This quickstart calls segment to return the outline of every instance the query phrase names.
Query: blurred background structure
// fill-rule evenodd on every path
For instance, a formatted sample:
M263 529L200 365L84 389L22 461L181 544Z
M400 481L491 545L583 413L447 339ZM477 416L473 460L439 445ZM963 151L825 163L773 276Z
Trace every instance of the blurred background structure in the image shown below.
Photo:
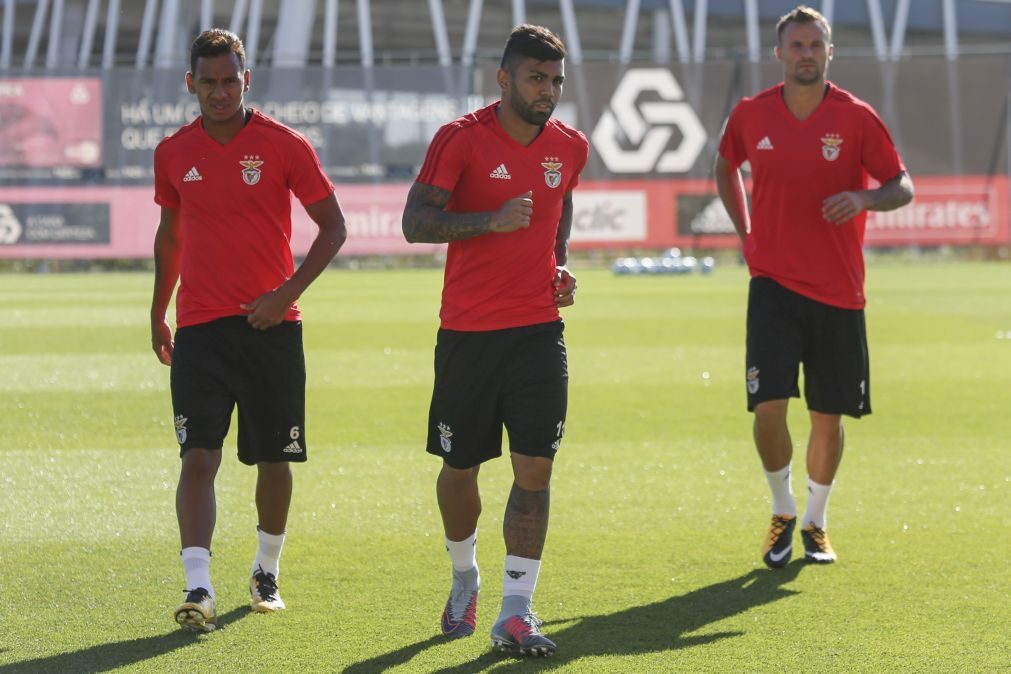
M735 100L778 82L780 70L772 54L777 18L798 3L776 0L0 0L0 258L147 258L158 216L151 191L153 147L199 111L183 85L190 42L205 27L227 27L243 36L253 77L250 103L305 133L317 148L349 217L348 254L377 255L419 252L402 241L399 224L404 195L438 126L499 97L494 75L506 35L522 21L547 25L561 35L569 48L565 94L556 114L590 136L594 151L577 194L573 239L576 248L640 249L734 247L738 244L709 177L721 127ZM836 53L828 77L873 104L885 119L917 184L917 200L908 208L869 217L867 240L873 246L967 245L1006 249L1011 242L1009 191L1011 44L1011 0L809 0L833 22ZM312 224L296 211L294 247L301 251L310 241Z
M698 62L731 59L743 52L752 61L770 58L776 20L799 3L785 0L165 0L2 0L4 16L0 66L6 70L115 68L120 67L186 67L186 49L200 30L223 26L244 36L251 66L296 67L312 66L471 63L500 56L505 34L516 24L528 22L552 26L568 40L571 61L608 61ZM981 53L1007 53L1011 36L1011 8L1007 0L812 0L808 3L823 12L834 26L835 40L843 54L868 54L887 60L942 53L949 58Z

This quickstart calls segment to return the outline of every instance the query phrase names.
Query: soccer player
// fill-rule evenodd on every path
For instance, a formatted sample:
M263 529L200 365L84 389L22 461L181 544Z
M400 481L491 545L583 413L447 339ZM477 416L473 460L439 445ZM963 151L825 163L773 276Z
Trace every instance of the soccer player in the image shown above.
M825 79L832 54L831 29L823 14L802 5L780 18L775 53L783 68L783 82L741 102L730 113L714 168L718 192L741 239L751 275L747 312L746 375L748 410L754 412L754 437L772 494L772 522L762 550L764 563L776 569L790 562L797 511L791 485L792 440L787 425L788 399L799 396L798 377L800 363L804 365L804 390L811 426L807 450L808 498L801 531L807 562L828 564L837 558L826 533L826 507L843 451L842 414L857 418L871 413L869 366L864 314L864 266L862 248L867 210L889 211L911 202L913 185L883 123L871 106ZM753 179L751 208L749 213L740 167L747 160ZM868 174L881 184L868 190Z
M435 357L435 381L429 416L427 451L443 459L436 488L452 570L451 592L442 617L442 631L452 639L474 633L480 576L476 560L476 530L481 507L477 476L482 463L501 455L502 426L508 433L514 479L502 526L506 548L501 611L491 631L492 648L532 655L549 655L557 646L539 632L540 622L530 609L548 526L549 488L553 459L561 443L566 416L568 379L563 330L558 308L573 304L577 281L565 267L572 216L572 193L589 154L585 135L551 117L563 87L565 47L559 38L543 26L520 25L509 36L497 75L502 99L442 127L434 137L404 210L403 229L408 242L449 242Z
M309 142L302 135L244 104L250 81L242 41L232 32L215 29L202 32L192 45L186 81L189 92L198 98L201 116L161 142L155 152L155 200L162 209L154 247L156 269L151 314L152 346L159 360L170 367L176 436L182 461L176 499L187 594L174 619L185 628L206 632L215 629L214 589L210 577L210 549L216 514L214 483L234 405L238 406L238 459L257 468L256 501L259 545L250 577L251 609L268 613L286 608L276 585L292 490L290 463L306 461L304 413L305 370L298 298L334 257L346 238L344 219L331 184ZM319 230L302 264L295 271L291 248L291 192L299 199ZM165 314L178 279L180 284L176 304L177 330L174 339Z

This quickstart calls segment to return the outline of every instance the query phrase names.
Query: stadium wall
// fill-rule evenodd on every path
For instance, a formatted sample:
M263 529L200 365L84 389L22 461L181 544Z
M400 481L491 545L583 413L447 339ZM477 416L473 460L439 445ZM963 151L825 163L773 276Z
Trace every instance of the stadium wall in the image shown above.
M0 249L6 258L137 258L150 256L159 213L148 187L37 187L12 189L0 187L0 235L7 238ZM739 244L710 180L679 179L627 181L586 181L574 192L573 249L730 248ZM917 179L917 198L910 207L887 213L868 213L866 239L867 246L950 245L995 246L1011 244L1008 178L977 176L925 176ZM399 224L410 183L378 185L338 185L338 195L347 218L349 236L342 255L387 255L436 253L442 245L405 243ZM296 255L304 255L315 235L315 226L301 208L294 208L291 244ZM18 236L10 241L12 230L18 230Z
M199 114L194 98L186 93L180 72L161 70L113 70L86 76L24 76L0 80L0 258L149 257L158 216L152 197L152 154L159 140ZM735 101L777 82L778 66L737 61L672 66L600 64L568 66L566 94L555 115L585 132L594 148L575 197L573 244L576 248L722 247L738 245L709 177L722 123ZM895 63L853 59L833 64L831 79L874 105L888 125L918 188L915 203L896 212L868 214L867 245L1007 245L1011 243L1008 174L1008 84L1011 74L1007 55L950 60L928 59ZM348 215L350 235L345 254L376 255L425 252L439 247L407 246L400 233L400 215L408 187L422 161L430 138L443 123L498 98L493 67L406 67L256 70L248 102L303 132L316 147ZM314 229L300 208L293 209L295 253L304 253Z

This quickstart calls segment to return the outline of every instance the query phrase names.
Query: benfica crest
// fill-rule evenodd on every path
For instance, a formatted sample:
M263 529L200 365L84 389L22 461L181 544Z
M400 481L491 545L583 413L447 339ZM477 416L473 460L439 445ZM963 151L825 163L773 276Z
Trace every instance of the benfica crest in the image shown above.
M837 134L826 134L821 140L823 144L822 151L823 157L828 161L834 161L839 157L840 151L840 146L843 142L842 138Z
M452 439L453 433L447 424L440 422L437 426L440 433L440 444L444 452L450 453L452 449Z
M757 393L759 389L759 369L753 366L748 368L746 373L747 389L749 393L753 395Z
M563 165L556 157L545 157L545 161L541 164L546 170L544 175L547 186L551 188L556 188L560 185L562 176L560 170Z
M176 432L177 440L180 445L184 444L186 442L188 435L186 425L188 421L188 418L181 415L177 415L174 420Z
M243 166L242 176L245 183L249 185L255 185L260 181L261 175L260 167L264 162L260 160L258 156L248 156L238 163Z

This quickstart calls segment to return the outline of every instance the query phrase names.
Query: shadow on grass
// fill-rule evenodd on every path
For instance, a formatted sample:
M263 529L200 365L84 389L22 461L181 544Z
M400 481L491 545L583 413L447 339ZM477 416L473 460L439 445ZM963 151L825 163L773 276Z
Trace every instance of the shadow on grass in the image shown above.
M406 663L419 653L431 647L447 643L447 639L441 635L437 635L425 640L411 644L390 652L350 666L342 670L343 674L366 674L385 671L393 667Z
M550 629L551 623L545 623L545 634L561 645L554 657L536 662L538 670L548 670L563 666L576 659L599 655L630 655L688 648L742 635L739 630L692 635L709 625L798 593L783 586L796 578L804 564L800 559L780 570L756 569L742 576L661 601L608 614L555 622L566 626L556 630ZM445 642L445 638L437 636L353 665L343 670L344 674L364 674L379 671L405 663L423 650ZM522 667L526 661L489 651L470 662L438 670L442 674L465 674ZM475 638L485 638L480 632Z
M156 657L197 642L201 635L179 628L162 635L99 645L72 652L13 663L0 666L0 673L74 672L102 672L137 663ZM241 606L217 617L218 630L225 629L229 624L250 614L249 606Z

